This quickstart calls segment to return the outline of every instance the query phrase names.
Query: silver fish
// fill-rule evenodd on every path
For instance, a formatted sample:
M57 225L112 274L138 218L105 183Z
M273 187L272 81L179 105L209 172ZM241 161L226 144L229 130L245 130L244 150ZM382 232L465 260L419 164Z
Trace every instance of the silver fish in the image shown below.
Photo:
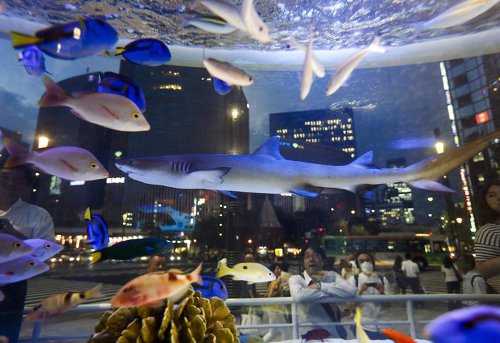
M269 33L269 29L266 24L262 21L255 8L253 0L243 0L240 11L241 11L241 17L245 25L250 36L255 39L261 42L266 43L271 42L271 38Z
M203 64L212 76L224 81L229 85L248 86L254 82L251 76L250 76L244 71L234 66L227 62L222 61L212 58L207 58L203 60Z
M33 248L18 238L8 234L0 233L0 263L8 261L33 252Z
M42 239L27 239L22 242L33 248L31 255L40 261L44 261L55 255L63 250L63 245L50 241Z

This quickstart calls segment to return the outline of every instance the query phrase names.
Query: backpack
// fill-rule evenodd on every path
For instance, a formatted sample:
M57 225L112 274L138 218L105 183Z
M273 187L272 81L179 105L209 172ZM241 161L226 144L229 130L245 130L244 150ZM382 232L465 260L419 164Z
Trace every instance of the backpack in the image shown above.
M475 274L471 279L471 287L474 287L474 280L478 277L482 278L485 281L487 294L498 294L498 291L490 284L487 281L482 275L478 274Z

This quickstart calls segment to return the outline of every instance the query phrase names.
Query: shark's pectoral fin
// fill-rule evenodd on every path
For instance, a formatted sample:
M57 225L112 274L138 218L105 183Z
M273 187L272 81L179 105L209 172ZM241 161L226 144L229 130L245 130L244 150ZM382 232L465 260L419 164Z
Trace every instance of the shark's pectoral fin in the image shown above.
M433 191L450 192L454 192L456 191L436 181L428 180L418 180L414 181L408 182L408 184L416 188Z
M320 195L323 190L323 188L305 185L303 187L290 190L290 193L301 196L306 197L316 197Z
M189 173L189 176L201 180L202 183L208 185L217 185L223 183L223 176L229 172L231 168L227 167L222 167L218 168L205 170L200 170Z
M229 191L221 191L219 192L234 199L237 199L238 198L233 192Z

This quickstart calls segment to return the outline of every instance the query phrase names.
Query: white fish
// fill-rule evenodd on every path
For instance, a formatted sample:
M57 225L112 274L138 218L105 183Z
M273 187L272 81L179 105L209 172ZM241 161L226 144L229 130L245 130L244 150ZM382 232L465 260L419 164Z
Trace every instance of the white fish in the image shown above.
M239 263L235 265L231 268L227 266L227 259L223 259L218 262L217 272L216 277L222 277L228 275L232 275L234 280L241 280L246 281L249 283L256 283L267 282L272 281L276 279L276 275L263 265L258 263L252 262L247 262Z
M151 128L142 113L133 101L123 96L114 94L97 92L89 93L84 93L72 96L67 95L61 87L57 84L48 76L44 76L43 81L46 88L46 93L39 102L39 107L65 106L71 108L71 112L82 119L101 126L120 131L134 132L137 131L147 131Z
M203 60L203 64L212 76L224 81L229 85L248 86L254 82L251 76L242 70L234 66L227 62L222 61L212 58L207 58Z
M378 45L380 41L380 37L378 35L369 46L363 49L352 56L342 63L340 67L332 77L329 82L327 86L326 93L327 96L331 95L337 91L347 80L353 71L367 54L371 52L375 52L384 53L386 50Z
M324 66L322 64L318 59L314 53L315 52L311 51L311 57L312 69L314 73L317 77L322 78L326 75ZM297 50L306 51L307 47L301 44L295 40L293 39L290 44L290 46Z
M247 32L247 28L241 17L239 9L233 4L223 0L197 0L192 7L196 6L198 3L201 4L210 10L211 12L225 20L228 23L234 27L244 32Z
M250 36L255 39L261 42L266 43L271 42L271 38L269 33L269 29L266 24L262 21L255 8L253 0L243 0L240 11L241 11L241 17L245 25Z
M185 26L191 25L205 31L216 34L228 34L233 32L237 29L222 19L211 17L200 17L198 18L193 18L185 20Z
M310 38L309 43L305 52L305 56L302 74L301 85L301 100L305 100L310 91L312 85L313 79L313 66L312 49L313 35L312 32Z
M443 29L463 24L482 14L497 4L500 0L466 0L450 8L429 21L423 24L420 30L426 29L428 30Z
M104 167L91 152L83 148L68 146L49 148L44 149L39 152L30 152L20 145L7 138L3 138L3 142L10 155L4 167L10 167L25 164L33 164L34 168L42 172L68 180L81 181L88 181L106 178L110 175Z
M10 260L15 259L21 256L29 254L33 252L33 248L24 242L20 239L14 236L8 234L0 233L0 263L2 263Z
M28 279L35 276L47 271L50 267L48 265L38 260L30 255L25 255L14 259L0 264L0 287L4 285ZM4 295L0 290L0 301L4 300Z
M42 239L27 239L22 242L33 248L31 255L40 261L44 261L55 255L63 250L63 245L50 241Z

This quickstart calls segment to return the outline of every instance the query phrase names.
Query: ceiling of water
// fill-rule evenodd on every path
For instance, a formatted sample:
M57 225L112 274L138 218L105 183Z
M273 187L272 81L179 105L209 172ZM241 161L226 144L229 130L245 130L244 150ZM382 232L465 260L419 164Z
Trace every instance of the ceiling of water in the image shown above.
M315 49L330 50L367 46L376 34L382 34L382 44L388 46L399 46L431 39L455 36L484 31L500 25L500 8L499 4L480 16L462 25L448 29L421 33L415 38L415 29L419 24L427 21L460 2L440 0L268 0L255 2L255 7L262 18L270 27L272 42L267 44L258 42L238 31L224 35L208 33L192 27L183 28L183 19L211 13L200 4L192 9L193 1L121 0L49 0L44 1L22 0L4 0L3 8L4 14L47 24L59 23L90 15L106 15L113 26L119 31L121 38L132 39L147 37L157 37L169 44L199 47L221 47L233 49L245 49L275 51L288 49L291 36L300 41L307 41L311 27L316 31L314 45ZM241 1L230 1L239 6Z

